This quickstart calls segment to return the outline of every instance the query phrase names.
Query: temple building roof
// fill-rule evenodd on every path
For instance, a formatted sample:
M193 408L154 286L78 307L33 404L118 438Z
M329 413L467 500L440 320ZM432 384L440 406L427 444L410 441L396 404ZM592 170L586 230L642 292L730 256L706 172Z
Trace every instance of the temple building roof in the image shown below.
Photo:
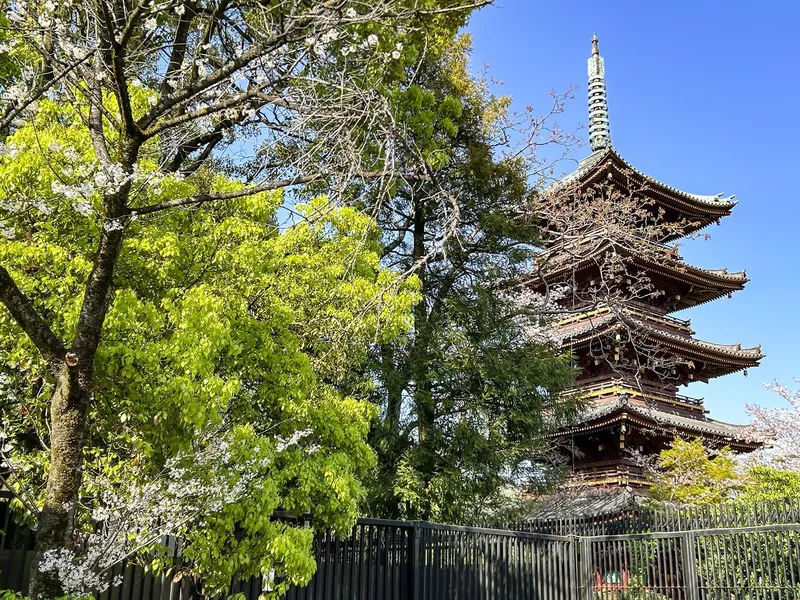
M604 428L623 419L642 428L656 430L669 436L694 434L716 443L736 446L740 448L756 448L761 444L752 434L748 426L733 424L711 419L705 416L688 416L671 411L664 407L630 402L627 395L623 394L614 400L596 404L580 415L576 425L564 428L559 432L552 434L552 437L561 437L567 434L580 433Z
M640 171L624 159L613 146L609 145L594 152L579 162L576 169L559 180L554 189L561 189L572 185L583 186L600 183L609 177L626 189L632 183L641 190L641 194L653 200L659 208L665 209L666 213L665 218L675 221L685 219L687 224L683 235L687 235L705 227L730 214L736 203L733 195L726 197L720 193L715 195L697 194L683 191L668 185ZM674 240L682 235L675 235Z
M567 279L580 272L597 269L598 261L606 251L612 250L620 255L629 256L632 263L648 273L657 273L666 279L690 285L690 291L673 304L672 311L680 310L708 302L742 289L749 280L745 271L730 271L726 268L718 269L706 269L685 264L675 252L671 256L671 260L656 260L660 256L659 251L654 251L651 256L641 256L635 251L605 239L588 253L574 261L569 255L559 264L558 258L554 259L552 268L522 283L541 287L542 281L551 282ZM664 254L668 250L663 248Z
M555 339L567 347L578 348L585 346L592 340L602 338L621 330L626 329L636 336L657 342L661 349L670 351L684 359L702 362L709 367L709 378L739 371L746 368L758 366L759 361L765 357L760 347L742 348L741 344L717 344L696 339L684 332L670 331L650 320L639 318L629 311L621 316L608 311L597 315L590 315L556 327L553 333Z
M544 499L537 503L533 514L536 520L598 516L608 514L616 516L622 511L645 506L648 499L644 496L623 488L588 492L583 490L577 494L570 495L567 487L567 491Z

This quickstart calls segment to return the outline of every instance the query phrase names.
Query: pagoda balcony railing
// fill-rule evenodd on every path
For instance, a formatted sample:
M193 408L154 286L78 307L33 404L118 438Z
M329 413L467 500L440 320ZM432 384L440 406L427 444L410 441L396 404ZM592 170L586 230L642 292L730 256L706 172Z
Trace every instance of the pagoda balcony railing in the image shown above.
M649 305L638 301L629 301L629 310L635 314L644 316L654 320L659 320L667 323L671 323L682 329L691 329L691 321L686 319L682 319L669 315L664 312L658 311Z
M578 486L582 484L593 484L633 482L645 484L649 482L642 468L638 465L624 464L620 461L615 461L614 464L607 464L609 461L603 461L593 468L590 464L580 466L575 468L570 478L570 485L574 486Z
M602 471L610 469L617 469L619 466L641 471L643 470L643 466L633 458L624 457L608 458L586 462L581 462L573 467L574 472L578 473L589 470L596 471Z
M630 382L619 378L608 380L605 375L589 379L581 380L578 385L567 393L577 393L589 396L601 396L605 392L611 392L628 393L642 397L681 403L697 407L703 407L704 398L697 398L672 392L645 382Z

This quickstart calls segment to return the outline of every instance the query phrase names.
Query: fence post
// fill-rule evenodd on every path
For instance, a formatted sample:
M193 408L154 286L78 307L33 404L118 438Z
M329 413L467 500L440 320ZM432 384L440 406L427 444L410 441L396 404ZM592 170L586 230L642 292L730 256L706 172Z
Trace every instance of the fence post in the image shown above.
M696 569L696 550L695 537L694 533L690 531L686 531L681 534L681 545L683 558L684 576L684 580L686 587L686 596L687 600L700 600L699 590Z
M578 596L580 600L592 600L594 588L593 577L593 566L591 558L591 537L581 536L579 563L578 577L579 577L578 589L584 591L583 595Z
M411 563L410 567L411 587L411 600L420 600L421 581L420 556L420 543L421 533L418 520L411 522L412 534Z
M575 535L569 535L569 555L570 565L569 569L570 575L574 580L575 584L570 591L570 598L576 600L580 600L581 578L581 571L578 560L578 542L579 538Z

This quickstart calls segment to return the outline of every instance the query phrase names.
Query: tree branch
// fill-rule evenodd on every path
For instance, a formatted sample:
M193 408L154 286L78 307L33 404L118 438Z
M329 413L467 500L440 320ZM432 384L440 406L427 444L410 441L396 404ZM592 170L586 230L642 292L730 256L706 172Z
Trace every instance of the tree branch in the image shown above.
M63 360L66 353L66 349L63 344L39 315L29 298L20 290L9 273L4 267L0 266L0 300L6 307L15 321L24 331L44 357L50 360Z
M321 180L328 175L324 173L317 173L306 176L299 176L289 179L279 180L252 186L233 191L211 194L207 193L180 199L169 200L156 204L130 210L131 214L141 215L153 213L169 209L190 206L198 206L209 202L229 200L246 197L257 193L306 184ZM371 171L367 172L353 173L354 177L369 179L385 175L384 171Z

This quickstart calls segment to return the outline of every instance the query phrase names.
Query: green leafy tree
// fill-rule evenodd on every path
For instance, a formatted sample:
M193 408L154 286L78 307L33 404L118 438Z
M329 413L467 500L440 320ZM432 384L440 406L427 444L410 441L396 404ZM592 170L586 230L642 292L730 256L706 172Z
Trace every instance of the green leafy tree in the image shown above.
M743 484L742 499L755 502L782 500L788 498L800 498L800 472L783 470L767 465L756 465L749 468L742 477Z
M294 582L308 577L313 567L308 551L310 532L269 521L275 507L301 513L312 507L318 527L348 528L361 494L358 478L373 460L364 440L372 408L339 391L348 372L364 358L367 343L387 343L407 326L414 292L380 266L380 231L368 217L344 207L350 190L361 184L380 199L401 174L408 180L427 177L432 159L395 161L395 149L405 140L390 111L397 77L423 53L430 39L441 46L478 3L390 0L381 3L196 0L154 2L34 1L6 5L0 62L0 130L4 135L0 168L0 285L3 386L4 478L38 531L31 593L34 599L87 588L108 560L149 548L157 533L178 533L187 539L187 553L213 590L235 577L272 571ZM276 221L289 211L297 215L298 225L282 230ZM151 499L161 496L160 514Z
M734 500L745 510L754 503L775 501L800 497L800 474L794 471L777 468L774 461L764 465L759 460L759 456L745 457L743 461L738 461L727 447L711 450L698 439L688 441L676 438L669 449L662 451L650 469L650 478L653 483L651 494L654 499L686 504L705 505Z
M559 400L558 392L571 384L574 375L569 356L558 351L546 338L546 312L538 299L508 285L527 271L536 239L536 226L520 216L534 192L528 181L542 165L530 159L545 123L526 114L524 124L508 113L509 98L492 96L485 81L468 75L470 36L463 36L436 55L435 51L396 93L397 119L414 139L414 148L436 167L431 180L400 186L390 200L383 202L379 216L386 235L384 262L399 271L415 271L420 281L423 300L415 307L413 332L398 341L382 345L375 354L374 373L380 385L373 396L382 416L370 439L378 455L378 466L371 482L366 511L375 516L433 519L449 522L476 522L518 501L520 489L534 485L543 475L535 460L548 448L542 435L574 413L575 403ZM508 140L517 126L525 132L526 147L511 152ZM457 203L443 202L442 189Z
M324 197L299 208L308 218L283 232L274 225L282 194L270 191L193 212L180 211L151 220L137 220L128 226L93 372L93 402L87 414L87 445L78 521L85 527L84 542L95 552L83 557L62 553L46 562L58 573L85 570L84 587L94 573L169 533L186 539L186 553L210 590L223 588L231 579L278 569L293 581L304 581L314 568L309 553L310 533L270 519L278 507L297 515L312 511L321 524L347 531L363 493L358 480L374 462L365 438L373 411L369 404L339 394L334 386L351 363L362 361L373 339L390 340L408 327L415 290L379 265L379 231L374 221L352 208L332 210ZM28 213L25 234L0 242L0 259L21 287L29 290L33 307L47 318L55 336L68 337L81 308L80 289L92 266L92 240L102 225L98 214L83 215L64 199ZM35 519L44 500L50 455L47 434L50 398L58 386L47 360L35 353L29 338L18 334L18 324L5 312L0 318L0 337L7 402L3 410L8 479L29 519ZM42 100L36 117L7 140L14 154L0 158L0 177L16 197L37 198L77 168L68 155L88 165L92 146L75 110ZM159 180L157 187L142 189L139 194L166 197L196 193L196 185L235 190L240 184L201 170L186 178L160 177L154 169L147 176ZM88 533L97 522L104 524L100 532Z
M717 503L730 498L735 490L739 489L740 481L736 471L736 463L730 450L727 446L711 451L699 438L689 441L676 438L668 449L663 450L658 456L650 477L653 485L650 490L653 499L684 504L700 505Z

